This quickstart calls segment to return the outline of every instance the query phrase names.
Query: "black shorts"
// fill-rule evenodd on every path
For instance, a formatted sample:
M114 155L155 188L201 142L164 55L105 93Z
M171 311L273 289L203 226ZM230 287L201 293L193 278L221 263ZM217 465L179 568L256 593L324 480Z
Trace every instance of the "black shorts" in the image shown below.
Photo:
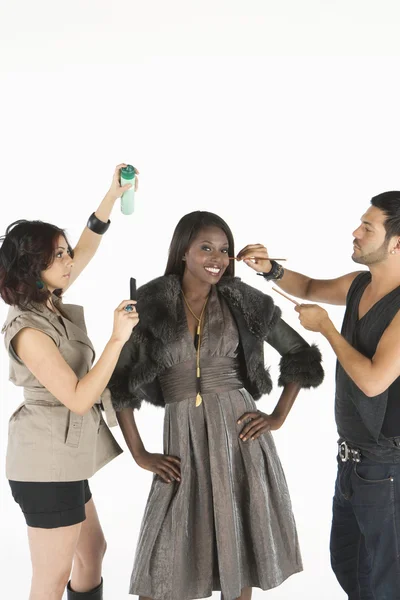
M10 480L9 482L14 499L20 506L28 526L48 529L69 526L82 522L86 519L85 506L92 496L87 480L72 482L23 482Z

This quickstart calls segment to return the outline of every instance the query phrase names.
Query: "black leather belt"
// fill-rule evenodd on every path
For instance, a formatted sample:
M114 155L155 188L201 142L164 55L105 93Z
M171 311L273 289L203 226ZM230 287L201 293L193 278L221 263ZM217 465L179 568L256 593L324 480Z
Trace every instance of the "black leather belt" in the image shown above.
M338 444L338 456L342 462L346 462L350 460L357 463L361 462L361 453L359 449L353 448L348 445L347 442L344 441Z

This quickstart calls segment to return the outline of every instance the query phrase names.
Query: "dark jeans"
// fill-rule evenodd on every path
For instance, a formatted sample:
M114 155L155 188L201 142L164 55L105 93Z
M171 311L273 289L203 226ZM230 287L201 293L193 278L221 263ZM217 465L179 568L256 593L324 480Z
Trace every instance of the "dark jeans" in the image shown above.
M360 463L338 461L338 473L333 504L333 517L330 546L332 567L339 582L350 600L400 600L400 559L399 555L400 535L400 464L382 464L363 458Z

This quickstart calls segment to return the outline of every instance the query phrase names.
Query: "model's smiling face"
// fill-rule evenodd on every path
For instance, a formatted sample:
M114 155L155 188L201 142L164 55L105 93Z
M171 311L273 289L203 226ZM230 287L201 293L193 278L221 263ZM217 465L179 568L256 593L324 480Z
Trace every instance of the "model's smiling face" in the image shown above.
M220 228L212 226L201 229L191 243L184 257L185 263L185 274L189 273L194 278L204 283L211 284L217 283L223 275L229 264L229 245L227 236Z

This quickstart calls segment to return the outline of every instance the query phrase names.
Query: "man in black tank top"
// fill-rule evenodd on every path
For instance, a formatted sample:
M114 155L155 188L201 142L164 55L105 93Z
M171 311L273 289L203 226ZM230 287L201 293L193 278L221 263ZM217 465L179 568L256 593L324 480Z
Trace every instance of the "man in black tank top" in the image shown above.
M372 198L371 205L362 217L360 226L354 231L354 249L352 257L354 262L367 266L368 270L353 272L331 280L317 280L286 269L264 259L266 279L274 279L285 292L310 301L346 306L341 335L336 329L325 310L314 304L303 304L296 307L302 324L306 329L324 334L337 356L335 414L339 437L338 470L333 507L333 516L330 547L332 567L340 584L348 595L349 600L400 600L400 192L393 190ZM242 249L237 258L245 260L253 256L255 246ZM257 256L268 257L266 249L261 245L257 250Z

